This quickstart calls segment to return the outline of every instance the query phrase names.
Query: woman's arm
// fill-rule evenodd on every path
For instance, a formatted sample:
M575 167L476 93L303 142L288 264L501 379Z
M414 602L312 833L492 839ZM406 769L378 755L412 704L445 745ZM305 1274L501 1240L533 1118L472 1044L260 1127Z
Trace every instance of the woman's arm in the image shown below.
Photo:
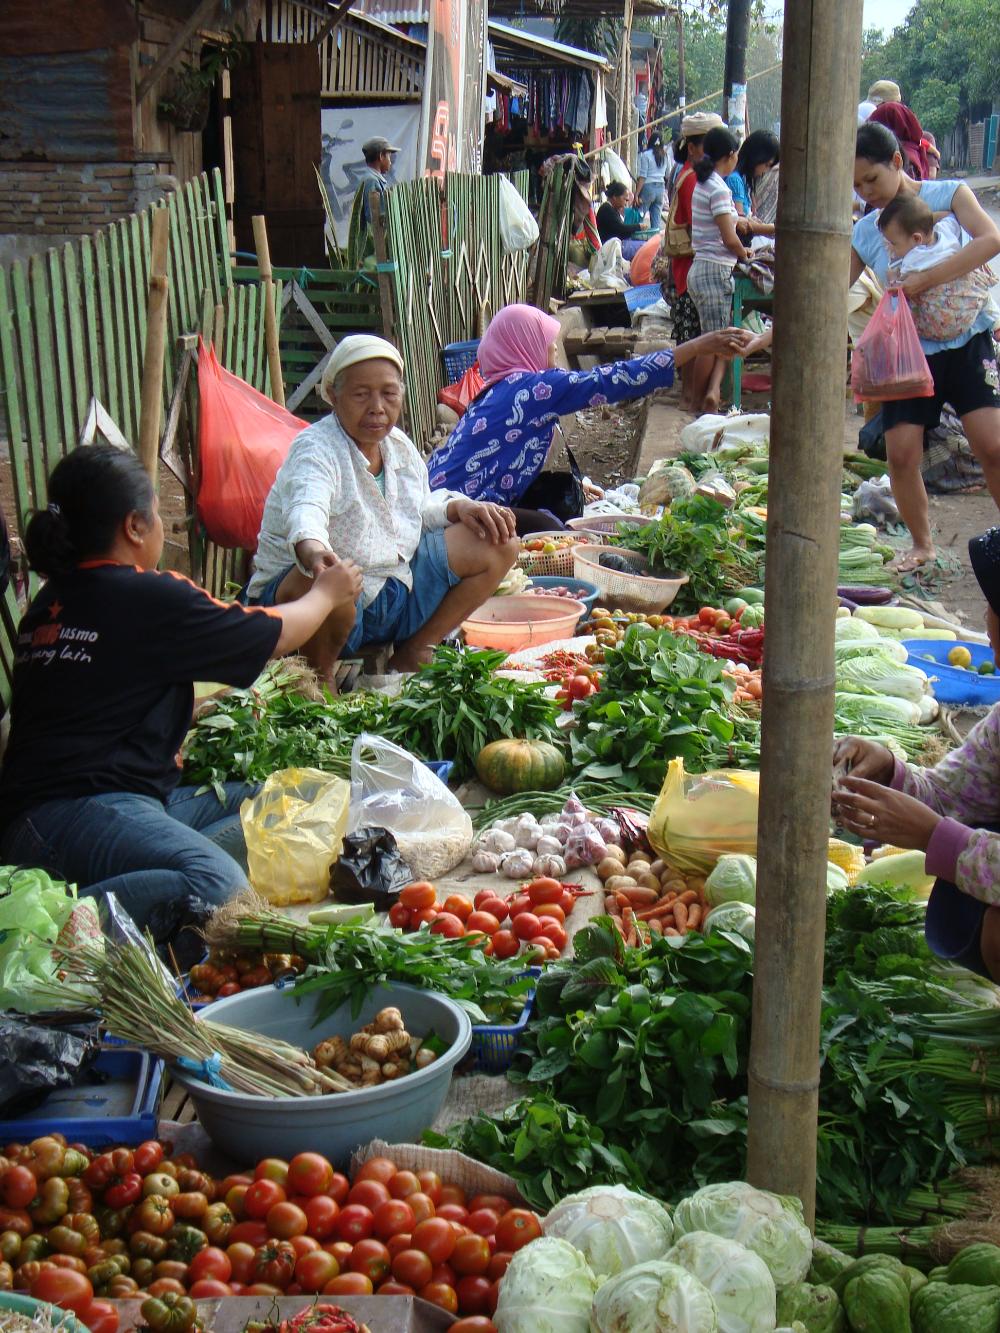
M850 266L849 287L853 287L855 283L859 280L866 267L865 263L857 252L852 248L850 254Z
M964 184L959 186L953 197L951 211L972 240L952 256L934 267L907 275L901 287L907 296L917 295L931 287L937 286L968 274L987 263L1000 253L1000 230L979 204L970 188Z
M731 213L727 212L717 215L714 220L719 229L726 248L739 260L749 260L751 256L737 234L735 221Z
M334 556L335 563L323 566L315 576L312 585L304 595L293 601L267 609L267 614L281 620L281 632L271 657L280 657L299 648L309 640L333 611L350 603L355 603L361 592L362 580L360 568L351 561L341 561Z

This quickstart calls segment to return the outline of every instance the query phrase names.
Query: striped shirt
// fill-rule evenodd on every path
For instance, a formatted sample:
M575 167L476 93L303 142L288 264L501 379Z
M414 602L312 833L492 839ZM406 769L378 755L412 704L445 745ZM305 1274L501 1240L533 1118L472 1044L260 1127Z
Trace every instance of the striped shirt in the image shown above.
M737 216L732 194L724 179L714 171L707 181L696 183L692 199L692 244L696 258L726 265L732 269L737 259L726 247L715 218L730 214L735 220Z

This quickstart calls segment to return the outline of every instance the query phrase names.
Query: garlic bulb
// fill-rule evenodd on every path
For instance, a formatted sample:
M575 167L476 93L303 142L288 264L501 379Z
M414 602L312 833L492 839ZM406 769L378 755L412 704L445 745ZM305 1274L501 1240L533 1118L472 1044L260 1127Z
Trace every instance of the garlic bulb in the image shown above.
M525 878L532 873L534 857L531 851L526 848L518 848L504 854L501 859L499 870L509 878L514 879Z
M489 873L496 872L500 867L501 855L496 852L480 848L474 854L472 858L472 870L477 873Z
M513 850L517 844L513 834L495 826L482 834L477 845L478 849L501 854Z
M558 854L546 853L535 857L532 867L532 872L535 876L561 879L567 869L566 863L562 856Z
M542 835L538 839L534 849L537 857L548 855L562 856L562 845L558 838L546 835Z

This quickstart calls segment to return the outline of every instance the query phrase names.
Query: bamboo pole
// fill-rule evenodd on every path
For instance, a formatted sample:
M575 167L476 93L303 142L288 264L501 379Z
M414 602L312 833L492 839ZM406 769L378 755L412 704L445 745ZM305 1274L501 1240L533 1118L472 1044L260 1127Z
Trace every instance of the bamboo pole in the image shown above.
M168 310L169 212L166 206L154 210L151 221L151 255L146 337L141 380L138 449L140 459L156 486L158 470L160 425L163 393L163 379Z
M863 0L793 0L785 5L784 63L799 74L783 84L782 143L774 313L774 391L770 444L773 483L768 503L766 596L767 618L758 846L757 934L749 1088L748 1178L754 1185L801 1198L810 1226L814 1220L819 1067L819 1030L825 924L825 894L830 795L834 677L833 632L836 597L847 284L849 269L852 168Z
M265 344L268 361L271 397L281 407L285 407L285 397L281 365L277 318L275 309L273 272L271 266L265 216L255 214L252 219L253 234L260 276L263 283Z

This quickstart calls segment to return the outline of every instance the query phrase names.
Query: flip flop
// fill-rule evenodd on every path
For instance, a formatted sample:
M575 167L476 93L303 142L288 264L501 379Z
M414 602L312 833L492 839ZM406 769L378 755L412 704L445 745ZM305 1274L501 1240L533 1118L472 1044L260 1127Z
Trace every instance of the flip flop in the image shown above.
M912 573L923 567L936 561L936 555L918 556L912 553L898 557L890 563L890 568L900 575Z

